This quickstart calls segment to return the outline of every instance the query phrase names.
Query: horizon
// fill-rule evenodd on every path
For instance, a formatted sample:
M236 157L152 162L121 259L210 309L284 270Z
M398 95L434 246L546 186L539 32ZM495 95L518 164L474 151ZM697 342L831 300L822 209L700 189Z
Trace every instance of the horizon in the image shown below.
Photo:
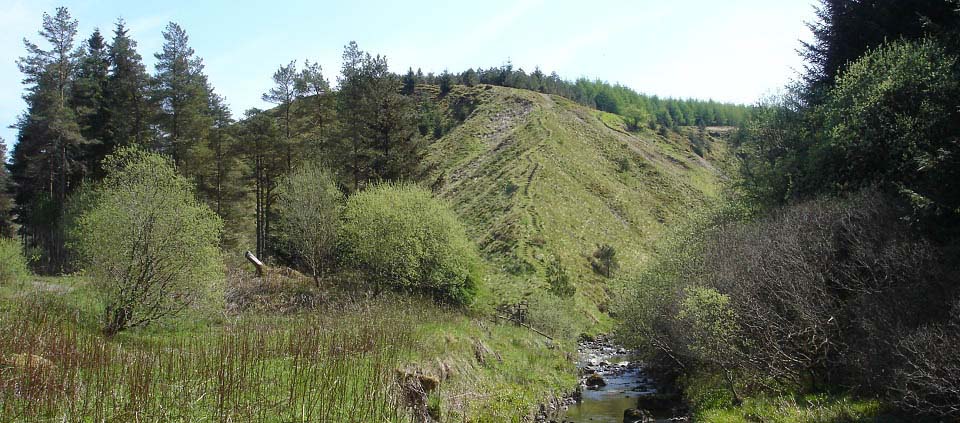
M23 38L37 42L42 16L63 4L78 22L77 46L97 27L109 42L116 20L123 17L151 76L162 41L161 32L168 22L177 22L186 30L197 56L204 60L205 71L216 93L224 96L235 118L250 108L269 108L259 97L271 86L273 71L292 60L320 62L326 76L335 86L343 46L354 39L363 51L387 56L391 72L401 74L410 68L436 73L501 66L508 61L529 73L537 66L545 73L555 72L566 81L584 78L623 85L643 94L674 98L690 98L748 105L788 84L802 68L802 58L795 51L811 35L805 23L814 18L814 0L801 0L772 4L756 0L725 6L702 0L692 0L670 5L610 1L590 7L588 16L583 16L584 6L565 2L549 4L543 0L499 1L478 9L438 3L409 7L370 0L365 7L341 5L315 5L297 1L282 9L259 5L230 10L229 19L223 19L224 2L190 4L180 1L159 5L130 4L119 1L28 2L19 0L0 7L0 21L7 29L0 37L0 99L0 134L12 150L17 131L9 127L27 107L21 97L24 89L15 60L24 55ZM376 15L364 15L368 10L377 10Z

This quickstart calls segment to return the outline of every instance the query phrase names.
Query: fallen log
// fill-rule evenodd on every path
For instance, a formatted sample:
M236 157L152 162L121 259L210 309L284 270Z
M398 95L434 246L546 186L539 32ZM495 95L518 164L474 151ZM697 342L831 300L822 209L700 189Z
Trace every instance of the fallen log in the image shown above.
M550 340L551 341L555 341L552 337L538 330L527 324L521 322L513 318L505 316L500 315L496 315L497 318L504 319L513 322L534 332Z
M245 255L246 259L252 263L255 267L257 272L257 276L262 277L264 276L265 272L266 265L262 262L250 251L246 251Z

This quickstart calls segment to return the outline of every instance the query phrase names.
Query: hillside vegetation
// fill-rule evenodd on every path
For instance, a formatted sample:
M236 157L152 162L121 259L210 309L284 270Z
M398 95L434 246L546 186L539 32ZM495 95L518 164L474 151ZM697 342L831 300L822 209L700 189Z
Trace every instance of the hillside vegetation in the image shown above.
M362 51L354 41L345 46L335 89L317 63L292 61L278 68L262 98L276 106L268 110L250 109L238 121L210 83L184 29L172 21L162 32L165 42L149 75L122 19L108 41L98 30L82 41L67 8L44 15L41 45L26 41L26 55L19 60L27 104L9 164L0 177L0 315L0 415L10 421L517 421L530 418L541 405L578 389L574 363L578 338L610 331L614 322L609 306L647 262L658 239L699 210L720 203L731 162L725 138L732 128L707 126L741 123L752 112L744 106L643 96L622 86L541 77L504 66L488 85L489 69L474 79L392 74L385 57Z
M596 307L604 305L615 283L592 269L590 259L601 244L613 246L623 274L630 274L643 265L653 243L668 225L684 220L690 212L719 199L722 173L710 162L726 158L726 146L704 131L692 128L689 132L697 141L670 131L664 136L649 131L629 132L620 116L586 108L562 97L503 87L456 87L439 103L452 105L468 100L474 108L465 121L431 144L424 162L428 172L424 177L464 220L482 252L500 273L489 285L497 301L516 300L547 288L546 269L555 257L576 282L581 310L594 319L601 319Z

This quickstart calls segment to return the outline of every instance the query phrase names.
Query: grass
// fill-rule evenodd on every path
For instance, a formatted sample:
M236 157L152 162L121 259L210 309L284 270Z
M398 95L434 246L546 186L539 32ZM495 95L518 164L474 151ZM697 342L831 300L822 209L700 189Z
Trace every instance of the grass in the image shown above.
M496 323L409 298L386 296L376 299L330 303L314 311L273 315L257 311L215 316L193 312L158 326L124 332L111 339L98 333L98 304L82 277L34 278L0 290L0 413L6 421L285 421L411 421L411 404L397 374L408 372L430 375L440 381L440 388L429 396L429 406L449 421L517 421L532 413L537 404L576 385L571 357L573 344L555 344L525 329ZM482 364L477 358L476 345L483 345L487 352Z
M250 303L221 314L194 311L162 324L106 338L99 333L101 307L83 277L35 278L0 285L0 413L6 421L410 421L410 395L402 375L425 375L438 381L439 387L423 397L423 409L445 421L499 422L522 420L532 415L539 403L575 388L574 341L581 332L606 332L613 322L602 310L621 282L594 274L587 259L600 243L614 245L624 276L639 270L667 225L686 219L693 209L715 202L719 196L719 174L692 151L688 137L673 132L664 137L647 130L626 132L621 117L591 110L559 97L508 88L457 86L436 103L448 115L457 115L429 149L423 179L436 187L439 196L449 201L482 251L490 268L478 305L468 312L440 308L428 302L390 296L367 300L329 301L301 286L273 286L241 298ZM521 327L488 320L494 306L524 299L531 302L531 324L553 335L555 342ZM566 301L546 295L545 267L556 256L578 286L575 298ZM274 302L267 307L256 306L265 299Z
M728 408L714 408L701 411L696 416L696 421L722 423L759 422L782 423L886 422L895 423L904 421L886 413L880 401L875 399L859 399L846 396L830 396L818 395L747 398L740 407Z
M544 271L553 256L557 256L579 286L572 316L585 331L605 331L610 321L600 310L618 284L592 272L587 258L601 243L615 246L624 276L634 273L643 266L655 241L669 224L685 220L693 210L715 202L719 197L719 172L695 154L688 137L673 132L664 138L646 129L630 134L620 116L588 109L560 97L501 87L456 87L446 98L469 97L476 106L468 118L430 146L425 166L433 171L425 180L442 182L438 188L439 195L450 201L497 274L488 283L493 301L508 302L537 297L545 288Z

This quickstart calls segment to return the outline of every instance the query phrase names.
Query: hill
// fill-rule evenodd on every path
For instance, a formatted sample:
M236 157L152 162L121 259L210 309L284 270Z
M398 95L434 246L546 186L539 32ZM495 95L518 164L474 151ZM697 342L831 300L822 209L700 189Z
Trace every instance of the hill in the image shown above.
M494 302L512 302L546 289L545 269L555 256L576 282L579 309L594 322L602 320L600 313L616 284L594 271L589 260L600 244L613 245L623 275L629 275L642 266L656 240L667 226L683 219L694 210L719 199L721 173L714 164L725 157L725 145L702 129L684 128L678 133L645 129L631 133L621 117L582 106L564 98L525 90L483 85L474 87L456 86L444 97L428 88L421 96L432 97L450 117L464 119L430 145L425 161L424 181L432 185L436 193L449 201L468 226L481 251L499 273L488 283Z

